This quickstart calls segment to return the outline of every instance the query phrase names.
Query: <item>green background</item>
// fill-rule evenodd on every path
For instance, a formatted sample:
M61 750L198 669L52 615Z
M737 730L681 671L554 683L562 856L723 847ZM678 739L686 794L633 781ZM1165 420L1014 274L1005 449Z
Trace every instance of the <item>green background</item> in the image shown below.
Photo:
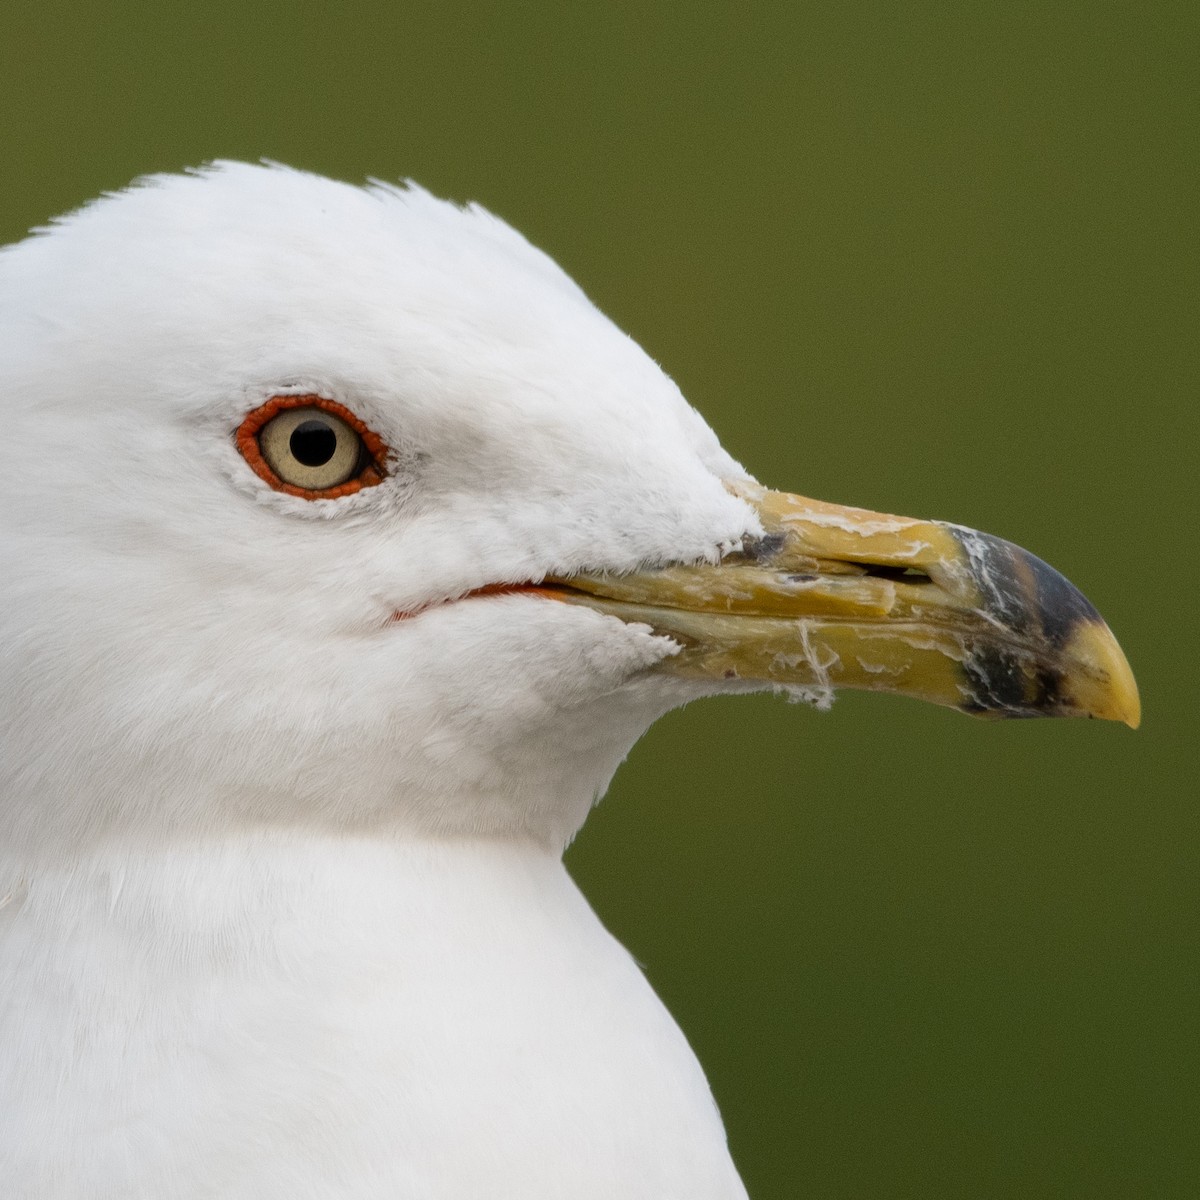
M1079 582L1114 626L1142 682L1144 728L1065 722L989 724L891 698L847 695L826 716L766 698L698 704L663 721L638 747L568 858L600 914L641 960L705 1063L752 1197L1194 1197L1200 1194L1196 728L1196 178L1199 18L1196 4L417 5L404 3L262 5L203 0L189 5L53 3L7 10L2 34L3 239L140 173L222 157L270 157L345 178L412 176L442 195L480 199L552 253L674 376L736 455L765 482L829 499L970 524L1021 542Z

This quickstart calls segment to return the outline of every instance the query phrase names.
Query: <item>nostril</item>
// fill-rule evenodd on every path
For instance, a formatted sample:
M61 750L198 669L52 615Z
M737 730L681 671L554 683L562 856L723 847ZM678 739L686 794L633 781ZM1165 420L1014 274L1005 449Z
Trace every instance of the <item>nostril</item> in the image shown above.
M921 569L909 566L905 567L869 563L861 564L864 572L867 576L912 584L927 584L933 582L928 573Z

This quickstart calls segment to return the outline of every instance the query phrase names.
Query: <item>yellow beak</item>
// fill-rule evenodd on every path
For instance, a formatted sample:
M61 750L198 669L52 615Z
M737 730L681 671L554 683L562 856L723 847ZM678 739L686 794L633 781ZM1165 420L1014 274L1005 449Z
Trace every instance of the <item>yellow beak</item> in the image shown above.
M756 509L766 534L716 565L676 566L633 574L585 576L546 581L561 588L559 598L654 628L681 644L683 650L658 668L683 676L805 689L820 695L844 687L897 693L991 717L1083 716L1122 721L1135 729L1140 721L1140 701L1132 670L1111 631L1079 590L1035 556L1006 541L967 528L843 507L739 483L731 488Z

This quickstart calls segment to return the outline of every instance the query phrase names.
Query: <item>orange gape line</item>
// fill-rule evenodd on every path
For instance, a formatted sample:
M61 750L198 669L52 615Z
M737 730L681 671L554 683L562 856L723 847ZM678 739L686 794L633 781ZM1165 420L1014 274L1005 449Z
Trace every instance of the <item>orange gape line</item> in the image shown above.
M275 490L304 499L336 499L381 483L386 476L386 465L389 449L380 437L371 430L351 411L335 401L314 394L290 395L274 397L247 415L237 430L235 437L237 448L252 470ZM298 407L317 408L335 415L355 430L363 440L372 461L358 477L332 488L316 490L298 487L281 481L265 460L258 442L258 434L267 423L281 412Z
M531 584L490 584L471 591L454 601L445 601L441 603L455 603L473 598L512 594L529 594L557 600L561 598L562 587L546 586ZM409 611L398 611L392 614L391 621L405 620L419 615L430 607L440 607L440 604Z

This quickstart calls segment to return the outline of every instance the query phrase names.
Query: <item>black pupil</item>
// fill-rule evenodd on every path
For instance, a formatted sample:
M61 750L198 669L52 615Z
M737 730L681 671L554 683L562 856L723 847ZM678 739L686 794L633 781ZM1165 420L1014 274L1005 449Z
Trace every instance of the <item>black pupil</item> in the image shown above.
M317 467L327 464L335 453L337 445L337 436L334 430L326 423L316 419L302 421L292 432L289 441L289 448L295 459L304 466Z

